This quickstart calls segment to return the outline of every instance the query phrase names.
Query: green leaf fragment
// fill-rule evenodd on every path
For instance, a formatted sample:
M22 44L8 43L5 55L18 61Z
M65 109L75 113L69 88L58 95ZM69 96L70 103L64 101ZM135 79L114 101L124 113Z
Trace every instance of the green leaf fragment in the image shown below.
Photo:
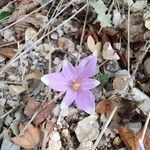
M95 10L98 15L97 19L101 22L102 27L108 27L112 26L110 18L112 16L110 14L106 14L107 9L108 10L103 1L101 0L91 0L90 3L91 5Z
M98 79L101 83L102 85L106 84L109 80L109 78L108 74L100 74L98 77Z
M10 12L6 11L2 11L4 12L0 12L0 20L1 20L9 16L10 14Z

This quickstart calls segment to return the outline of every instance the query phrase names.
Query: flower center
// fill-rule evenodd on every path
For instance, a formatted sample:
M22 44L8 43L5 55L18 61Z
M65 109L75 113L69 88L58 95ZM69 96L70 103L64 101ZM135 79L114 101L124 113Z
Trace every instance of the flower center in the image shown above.
M78 90L80 87L80 83L77 81L72 81L71 84L71 88L74 90Z

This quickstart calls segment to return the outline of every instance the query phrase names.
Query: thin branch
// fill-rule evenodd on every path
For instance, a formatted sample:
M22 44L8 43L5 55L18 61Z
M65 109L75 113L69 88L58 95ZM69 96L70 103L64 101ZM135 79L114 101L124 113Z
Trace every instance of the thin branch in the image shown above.
M130 75L130 5L128 5L128 45L127 43L128 49L128 78Z
M106 130L112 119L117 110L117 105L113 110L109 118L108 119L108 120L104 126L97 139L96 142L95 142L93 147L92 150L95 150L101 139Z

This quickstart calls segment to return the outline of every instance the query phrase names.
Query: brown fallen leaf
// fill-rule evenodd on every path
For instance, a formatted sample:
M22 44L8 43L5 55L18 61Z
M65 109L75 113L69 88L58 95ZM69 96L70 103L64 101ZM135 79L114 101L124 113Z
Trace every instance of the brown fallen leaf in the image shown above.
M42 129L46 130L48 134L53 130L54 126L54 122L50 120L45 120L47 121L43 122L41 129Z
M150 150L150 128L148 127L146 131L146 132L144 139L144 143L143 141L144 145L145 150ZM143 131L144 128L143 128L137 133L137 137L140 138L141 138Z
M38 129L40 128L34 127L31 123L21 136L17 136L12 138L12 141L16 144L26 149L29 149L37 147L40 143L41 142L42 134L40 130ZM27 124L20 124L20 132L22 131Z
M127 149L128 150L137 150L138 148L138 140L137 136L132 133L132 131L131 131L125 127L121 125L118 126L118 131L122 141L123 141Z
M105 60L119 60L120 58L113 48L112 47L110 43L108 42L106 42L103 46L103 48L102 55Z
M75 45L71 40L64 37L60 37L58 40L58 44L60 49L64 49L69 51L67 52L74 52L75 50Z
M27 18L23 20L16 24L15 24L14 28L15 26L15 31L17 38L17 39L21 39L22 36L23 38L25 34L25 30L29 27L34 26L36 29L40 27L40 23L41 25L43 20L41 19L43 18L37 17L25 17ZM25 16L26 15L22 15L17 19L19 19Z
M39 107L40 110L37 114L33 121L33 123L37 126L43 122L46 118L52 109L55 108L56 104L56 103L52 101L53 102L45 102L41 107L40 109Z
M97 51L97 55L99 56L101 51L102 46L101 42L97 42L96 44L94 39L90 34L87 39L87 45L90 51L92 52Z
M96 106L96 112L98 113L105 114L107 118L109 117L116 105L117 107L118 103L113 100L103 99L105 100L100 101ZM114 119L116 116L117 115L114 115Z
M150 57L148 58L144 61L143 67L144 71L144 72L146 75L150 75Z
M41 103L37 101L30 97L29 96L27 104L24 111L24 114L29 117L32 117L34 113L38 110L40 104Z
M16 52L11 48L0 48L0 55L5 56L3 57L11 58L15 56Z
M35 1L31 0L22 0L24 1L20 1L20 3L18 5L17 9L15 9L15 10L7 21L8 25L9 24L16 21L19 17L20 16L30 12L36 8L39 4Z

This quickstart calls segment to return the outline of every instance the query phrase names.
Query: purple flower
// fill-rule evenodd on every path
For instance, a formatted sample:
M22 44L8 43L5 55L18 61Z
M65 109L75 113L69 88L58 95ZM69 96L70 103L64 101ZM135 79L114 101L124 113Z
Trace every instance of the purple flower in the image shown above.
M139 139L138 150L145 150L143 143L141 140L142 139Z
M90 90L94 88L98 85L99 85L99 81L96 80L91 78L95 73L96 72L96 68L97 58L95 54L93 54L81 60L81 61L77 67L72 66L72 64L67 61L64 61L62 71L57 73L52 73L45 75L41 78L42 82L44 83L51 88L57 91L61 91L66 92L66 94L61 104L61 108L65 108L67 107L74 101L79 109L81 109L90 114L94 112L95 110L95 98L93 94Z

